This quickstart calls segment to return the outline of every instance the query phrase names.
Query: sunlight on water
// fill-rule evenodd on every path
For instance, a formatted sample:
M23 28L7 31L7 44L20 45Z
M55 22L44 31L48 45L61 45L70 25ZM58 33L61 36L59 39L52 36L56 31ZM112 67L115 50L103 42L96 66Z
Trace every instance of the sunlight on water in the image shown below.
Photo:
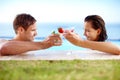
M55 46L48 49L49 50L86 50L86 48L79 47L72 44L68 41L66 39L62 39L63 41L62 45L60 46ZM111 42L116 45L120 46L120 41L118 40L109 40L109 42ZM41 39L36 39L36 41L42 41L42 39L40 40Z
M51 31L56 31L57 33L57 28L60 27L64 28L73 27L74 25L75 30L73 31L79 34L77 35L79 35L83 38L84 38L83 35L84 31L83 26L83 24L77 23L41 23L43 24L38 24L37 29L38 34L35 39L35 41L40 41L44 40L44 38L48 36L53 32ZM108 37L108 41L109 39L111 43L112 42L117 45L120 46L120 31L119 33L120 28L120 24L106 24L106 26ZM8 39L6 40L12 39L15 35L12 25L13 24L6 24L0 23L0 26L4 26L5 27L1 27L0 32L0 39ZM85 50L85 48L75 46L70 43L65 39L63 39L63 43L62 46L57 46L47 49L50 50Z

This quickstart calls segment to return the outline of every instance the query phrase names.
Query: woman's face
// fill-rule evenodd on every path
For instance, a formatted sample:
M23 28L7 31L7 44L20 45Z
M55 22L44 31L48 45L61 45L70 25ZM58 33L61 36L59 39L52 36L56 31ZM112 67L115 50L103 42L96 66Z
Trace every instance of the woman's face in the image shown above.
M84 35L86 36L87 40L94 41L98 41L99 35L101 31L100 29L95 30L92 26L92 23L90 22L85 22L84 25Z

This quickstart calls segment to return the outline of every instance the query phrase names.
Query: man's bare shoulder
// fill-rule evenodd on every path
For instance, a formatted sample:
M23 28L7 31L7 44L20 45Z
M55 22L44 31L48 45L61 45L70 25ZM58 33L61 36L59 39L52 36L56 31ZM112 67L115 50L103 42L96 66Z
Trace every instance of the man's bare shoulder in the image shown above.
M2 39L0 39L0 45L1 45L6 42L8 42L8 40Z
M2 39L0 39L0 51L1 49L1 48L7 41L8 43L8 40ZM1 51L0 52L0 57L1 55Z
M0 39L0 42L4 42L9 40L4 39Z

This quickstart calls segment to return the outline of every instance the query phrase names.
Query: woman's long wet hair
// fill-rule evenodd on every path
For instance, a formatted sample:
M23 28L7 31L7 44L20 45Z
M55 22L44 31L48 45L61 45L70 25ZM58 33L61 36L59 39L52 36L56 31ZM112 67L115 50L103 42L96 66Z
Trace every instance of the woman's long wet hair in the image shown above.
M92 24L93 29L98 30L96 29L101 29L101 32L99 36L97 41L104 41L108 38L105 27L105 23L103 19L101 19L103 18L97 15L90 15L86 17L84 21L85 22L91 22Z

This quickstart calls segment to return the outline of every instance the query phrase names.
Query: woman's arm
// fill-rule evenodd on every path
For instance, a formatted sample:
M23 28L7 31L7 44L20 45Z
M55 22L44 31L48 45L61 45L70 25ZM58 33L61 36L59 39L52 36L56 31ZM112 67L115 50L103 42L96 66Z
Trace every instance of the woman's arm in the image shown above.
M85 48L89 48L95 50L99 50L100 51L109 53L114 54L120 54L120 47L116 46L118 45L113 44L110 42L101 42L89 41L85 40L87 41L83 40L83 41L80 40L78 44L78 46L84 47Z
M85 48L89 48L95 50L97 50L109 53L114 54L120 54L120 47L118 47L118 46L113 44L109 42L102 42L90 41L81 39L78 35L72 32L68 31L67 32L63 34L66 39L73 44L77 46L84 47Z

